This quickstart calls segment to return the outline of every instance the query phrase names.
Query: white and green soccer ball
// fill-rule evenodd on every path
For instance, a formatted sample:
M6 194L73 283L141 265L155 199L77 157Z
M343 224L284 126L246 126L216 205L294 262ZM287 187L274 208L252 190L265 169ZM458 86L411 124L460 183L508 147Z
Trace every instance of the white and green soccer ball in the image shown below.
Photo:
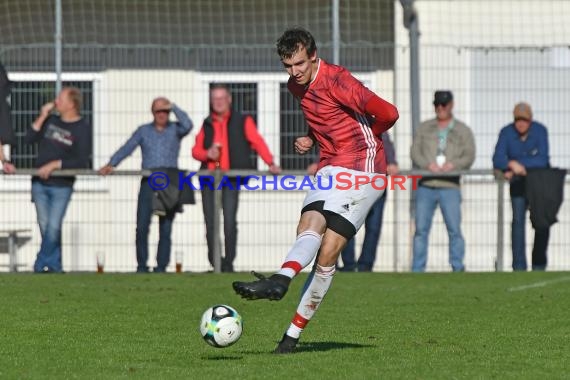
M242 319L238 312L233 308L227 305L220 304L211 307L204 312L201 319L200 330L202 336L205 341L212 346L220 348L227 347L235 343L241 336L243 327L242 323Z

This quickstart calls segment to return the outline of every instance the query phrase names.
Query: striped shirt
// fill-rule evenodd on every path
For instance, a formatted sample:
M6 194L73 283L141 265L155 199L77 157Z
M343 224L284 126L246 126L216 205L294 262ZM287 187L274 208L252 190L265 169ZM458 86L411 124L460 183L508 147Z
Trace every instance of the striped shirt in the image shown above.
M288 87L291 93L301 101L301 107L310 129L309 133L318 143L320 154L319 169L327 165L333 165L365 172L386 173L386 160L382 141L373 131L371 127L373 121L366 113L365 109L367 104L375 95L343 67L329 64L320 58L318 70L314 78L308 86L297 84L292 76L289 80Z

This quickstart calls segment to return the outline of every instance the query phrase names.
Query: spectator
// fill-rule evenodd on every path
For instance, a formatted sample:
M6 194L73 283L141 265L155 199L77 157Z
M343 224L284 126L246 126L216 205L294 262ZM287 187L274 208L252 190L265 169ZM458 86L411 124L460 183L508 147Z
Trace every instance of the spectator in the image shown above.
M41 246L34 265L34 272L38 273L49 272L62 272L62 261L61 238L63 219L73 192L75 176L52 176L53 171L59 169L85 169L91 167L92 135L91 126L80 114L82 99L80 90L73 87L67 87L62 89L55 101L44 104L37 119L33 122L27 133L26 143L38 143L38 153L35 165L37 172L32 178L32 200L35 204L38 222L42 238ZM58 112L59 116L52 114L53 109Z
M164 97L158 97L152 101L151 110L154 121L140 126L118 151L114 153L108 164L99 169L100 175L109 175L114 169L140 145L142 153L142 169L153 171L167 171L178 168L178 159L181 141L192 129L192 121L184 111ZM136 240L137 273L149 273L149 267L147 263L149 254L148 243L149 229L153 213L153 198L154 190L149 183L149 177L143 177L141 181L137 207L137 217ZM172 224L176 213L176 209L171 209L159 216L159 239L157 251L157 265L153 272L165 272L170 261ZM169 117L171 110L177 118L177 122L170 121Z
M357 270L359 272L371 272L375 261L378 242L380 237L383 220L383 215L388 189L386 189L378 200L373 205L366 217L365 224L365 233L361 253L357 262L355 262L355 237L349 240L346 247L342 250L341 254L343 266L339 271L350 272ZM387 175L394 175L398 173L399 169L395 156L395 151L394 146L387 132L384 132L381 136L386 155L387 165Z
M501 129L493 157L493 167L503 172L504 178L510 182L510 193L513 217L511 234L513 259L512 268L516 271L527 271L526 252L526 238L525 229L528 200L526 196L527 179L528 169L549 168L549 150L547 129L544 125L534 120L531 108L527 103L518 103L513 110L514 121ZM532 253L532 270L545 270L547 263L547 250L550 227L536 228Z
M461 203L460 176L437 176L440 174L469 169L475 160L475 144L472 132L464 123L454 118L452 111L454 106L452 93L448 91L435 91L433 104L435 108L436 118L422 123L415 134L411 150L411 157L414 165L421 169L430 171L433 175L425 177L420 181L416 194L415 209L415 233L413 243L413 255L412 272L424 272L427 261L428 239L436 206L439 204L446 226L449 238L449 261L453 271L464 271L465 242L461 230Z
M211 113L204 121L201 129L196 137L195 145L192 150L192 156L202 163L201 168L207 170L256 169L256 162L253 151L257 152L269 167L269 171L273 174L281 173L281 168L275 164L271 153L263 138L259 133L252 117L232 109L232 98L229 88L222 84L214 84L210 90L210 97ZM228 186L222 186L222 205L224 220L225 254L222 260L222 272L234 272L233 263L236 257L237 233L237 215L239 196L239 191L236 178L231 178ZM214 267L214 231L214 190L205 183L201 189L203 210L206 227L206 235L208 250L208 260Z
M11 144L14 140L14 134L11 123L10 111L10 107L8 100L11 90L10 82L6 72L2 64L0 62L0 161L2 164L2 169L4 173L9 174L15 173L15 166L5 157L3 149L3 144Z

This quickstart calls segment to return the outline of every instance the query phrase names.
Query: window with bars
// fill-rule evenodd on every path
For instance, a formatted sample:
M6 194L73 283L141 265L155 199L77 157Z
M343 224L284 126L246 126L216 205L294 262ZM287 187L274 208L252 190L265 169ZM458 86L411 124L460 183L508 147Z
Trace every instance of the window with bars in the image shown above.
M228 88L232 96L232 109L253 117L253 118L257 123L257 116L258 112L257 105L257 83L230 83L210 82L210 88L215 85L223 84Z
M18 168L25 169L33 168L38 151L38 144L25 144L25 138L28 129L34 120L36 119L43 104L53 101L55 92L55 81L14 81L12 84L11 96L12 122L16 137L16 143L12 146L11 153L11 160ZM72 86L80 89L83 97L83 104L81 114L93 126L93 83L90 81L63 81L63 87Z
M307 134L308 128L298 100L288 91L286 83L280 83L280 141L281 165L284 170L304 170L312 163L316 162L318 155L315 147L305 155L300 155L294 151L294 142L296 138Z

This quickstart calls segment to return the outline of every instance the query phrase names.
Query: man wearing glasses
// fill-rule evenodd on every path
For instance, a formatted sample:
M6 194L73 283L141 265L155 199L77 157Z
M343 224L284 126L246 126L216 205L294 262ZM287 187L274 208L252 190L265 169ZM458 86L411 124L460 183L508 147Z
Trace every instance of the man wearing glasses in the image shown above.
M449 262L453 271L464 271L465 242L460 228L461 218L461 203L460 176L441 176L437 174L470 169L475 159L475 145L473 133L464 123L454 118L453 113L453 94L449 91L436 91L434 97L434 105L436 118L423 122L415 133L411 150L411 156L413 163L417 168L430 171L433 175L423 177L416 192L415 211L415 233L413 243L413 253L412 272L425 272L427 260L428 239L435 210L439 204L447 228L449 239Z
M178 158L181 140L191 131L193 124L187 113L166 98L158 97L152 103L151 109L153 116L153 122L141 125L125 143L111 158L108 164L102 167L98 172L102 175L109 175L119 163L128 156L140 145L142 153L142 170L160 171L178 168ZM136 236L137 272L144 273L150 271L147 265L148 255L148 239L149 229L153 212L153 190L150 185L147 177L142 177L138 199ZM170 259L172 225L176 210L172 210L164 215L159 216L159 240L157 252L157 265L153 272L165 272ZM169 117L171 110L176 117L177 122L170 121Z
M530 104L522 102L517 104L512 112L514 121L501 129L493 157L493 167L503 172L504 177L510 184L510 191L512 210L512 225L511 234L513 262L512 267L514 271L527 271L526 248L526 210L531 208L531 219L535 234L532 252L532 270L545 271L547 264L547 250L551 225L556 221L556 213L560 204L554 210L548 205L558 197L561 204L563 197L564 175L558 169L550 169L548 133L544 125L533 118L533 114ZM533 218L533 211L538 215L542 212L549 216L546 223L539 219ZM533 189L536 189L540 203L533 203ZM553 175L561 178L552 182ZM554 220L548 220L554 215Z

